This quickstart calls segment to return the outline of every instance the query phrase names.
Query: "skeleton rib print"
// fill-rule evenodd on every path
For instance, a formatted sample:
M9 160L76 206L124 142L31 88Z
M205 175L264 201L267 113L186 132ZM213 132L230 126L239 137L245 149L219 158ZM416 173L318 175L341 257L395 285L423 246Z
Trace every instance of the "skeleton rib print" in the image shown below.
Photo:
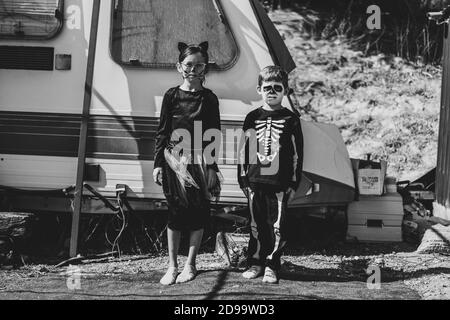
M279 140L285 126L285 120L273 120L272 117L269 117L265 120L255 120L255 127L257 135L258 142L260 146L262 146L264 150L263 154L257 152L258 157L261 162L267 161L272 162L277 155L280 147Z

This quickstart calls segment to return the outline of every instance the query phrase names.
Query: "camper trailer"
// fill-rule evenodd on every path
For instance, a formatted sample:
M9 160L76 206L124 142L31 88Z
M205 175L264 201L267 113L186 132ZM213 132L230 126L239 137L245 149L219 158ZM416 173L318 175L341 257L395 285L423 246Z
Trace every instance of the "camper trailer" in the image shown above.
M224 185L217 206L245 206L246 200L237 183L236 162L237 138L232 135L233 129L241 127L246 114L262 104L256 89L258 71L267 65L278 64L291 72L295 65L283 41L258 0L41 0L0 0L0 188L10 211L73 212L72 201L76 193L71 186L78 186L84 192L79 210L83 213L107 213L111 211L101 198L115 198L119 190L126 190L126 195L135 210L150 212L164 208L164 197L161 189L152 179L155 134L163 95L167 89L180 83L181 79L175 68L178 42L197 43L208 40L212 64L205 84L219 96L223 138L223 150L219 167L224 177ZM304 173L301 186L291 203L291 207L345 205L354 199L354 180L350 158L338 129L332 125L302 121L305 144ZM295 110L294 104L287 96L285 106Z

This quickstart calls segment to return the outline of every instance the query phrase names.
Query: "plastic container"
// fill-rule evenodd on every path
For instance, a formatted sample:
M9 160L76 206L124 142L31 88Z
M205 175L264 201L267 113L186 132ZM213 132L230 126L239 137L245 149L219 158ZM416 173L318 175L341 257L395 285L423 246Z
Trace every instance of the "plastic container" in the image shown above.
M396 178L391 176L387 176L385 179L384 184L386 189L386 193L396 193L397 191L397 186L396 182L397 182Z

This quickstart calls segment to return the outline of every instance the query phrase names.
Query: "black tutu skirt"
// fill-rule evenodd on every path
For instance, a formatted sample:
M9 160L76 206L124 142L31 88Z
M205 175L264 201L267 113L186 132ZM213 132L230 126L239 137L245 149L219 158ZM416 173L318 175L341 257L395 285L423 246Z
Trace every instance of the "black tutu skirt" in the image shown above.
M211 207L211 200L219 195L222 178L219 172L214 171L216 175L216 185L212 188L208 188L207 184L209 171L206 168L202 158L195 163L190 159L181 160L172 156L170 149L165 149L165 162L163 167L162 178L163 191L167 201L169 213L168 216L168 229L180 231L184 230L193 231L205 228L209 222Z

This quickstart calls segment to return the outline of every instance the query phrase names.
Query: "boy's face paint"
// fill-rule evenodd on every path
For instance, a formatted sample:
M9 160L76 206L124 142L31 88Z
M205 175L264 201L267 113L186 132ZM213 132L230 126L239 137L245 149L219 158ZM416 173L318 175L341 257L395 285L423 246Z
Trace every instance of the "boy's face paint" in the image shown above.
M270 106L276 106L281 105L282 100L286 90L281 82L271 81L263 81L260 87L257 88L257 92L261 95L264 102Z
M177 70L182 74L183 78L188 80L203 79L206 73L206 65L204 57L200 53L196 53L186 57L181 63L177 63Z

